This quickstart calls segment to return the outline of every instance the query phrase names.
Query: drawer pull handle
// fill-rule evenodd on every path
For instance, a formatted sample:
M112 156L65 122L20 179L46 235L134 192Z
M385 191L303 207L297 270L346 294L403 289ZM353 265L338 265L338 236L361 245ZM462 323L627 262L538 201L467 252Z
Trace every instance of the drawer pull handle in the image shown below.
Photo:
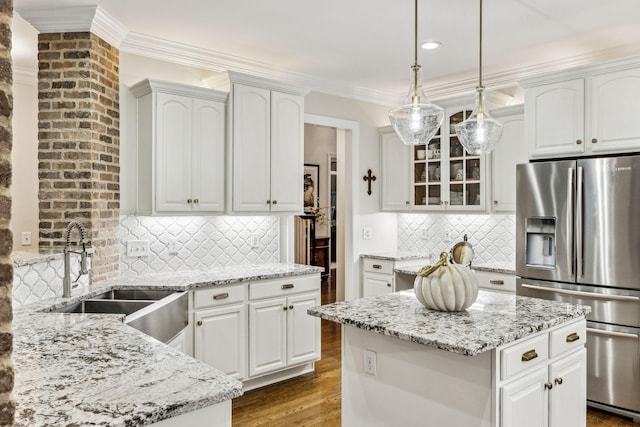
M377 269L382 269L382 265L378 264L374 264L373 263L372 268Z
M546 382L544 386L545 388L545 390L551 390L553 388L553 384L548 382Z
M556 383L554 384L560 385L564 382L563 381L562 377L557 377L558 378L555 378L554 382Z
M566 342L574 342L579 340L580 338L578 334L574 332L574 333L569 334L566 338Z
M490 284L495 285L504 285L504 280L499 280L495 279L497 280L490 280Z
M221 293L213 296L213 299L216 300L220 300L225 299L229 297L229 294L227 293Z
M294 288L294 284L284 284L280 287L284 290L286 289L290 289Z
M198 320L197 323L198 326L202 326L203 323L202 320Z
M534 348L522 354L521 361L526 362L530 361L538 357L538 355Z

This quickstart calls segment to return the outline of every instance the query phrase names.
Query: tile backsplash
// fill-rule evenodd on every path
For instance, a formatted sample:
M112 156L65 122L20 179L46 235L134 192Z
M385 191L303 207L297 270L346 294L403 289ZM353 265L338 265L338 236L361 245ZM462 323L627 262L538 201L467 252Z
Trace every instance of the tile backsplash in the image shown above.
M146 217L123 214L120 218L120 275L126 275L160 272L169 272L187 269L194 270L205 270L211 267L256 263L260 264L279 261L279 219L275 216L216 216L204 217L200 216L178 217ZM146 257L134 258L126 256L127 240L149 240L150 255ZM170 238L174 240L178 248L177 254L169 254L169 246ZM253 248L250 242L253 235L257 238L257 246Z
M473 264L495 264L511 266L515 266L515 215L484 215L420 214L399 214L398 219L398 251L413 251L431 253L436 256L443 251L448 251L457 242L463 239L464 234L468 235L469 243L473 245L475 252ZM446 230L450 231L450 242L444 242L444 235ZM422 230L426 230L425 238Z

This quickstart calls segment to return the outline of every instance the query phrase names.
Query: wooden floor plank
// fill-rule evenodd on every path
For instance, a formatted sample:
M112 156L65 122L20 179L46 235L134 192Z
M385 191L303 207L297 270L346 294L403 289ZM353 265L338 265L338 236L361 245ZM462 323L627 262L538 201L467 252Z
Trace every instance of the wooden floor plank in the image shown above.
M233 400L233 427L244 427L274 426L283 427L339 427L341 423L341 329L338 323L321 320L322 336L322 359L315 364L315 372L255 390L247 392L242 396ZM587 427L636 427L640 425L601 411L588 409L587 418ZM321 304L335 302L335 282L322 285Z

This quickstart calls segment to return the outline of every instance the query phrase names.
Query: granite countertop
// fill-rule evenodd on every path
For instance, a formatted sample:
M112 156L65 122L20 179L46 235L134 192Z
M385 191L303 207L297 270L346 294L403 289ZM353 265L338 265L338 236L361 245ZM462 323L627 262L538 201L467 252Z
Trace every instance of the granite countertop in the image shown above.
M363 258L367 258L385 260L398 261L416 259L424 258L428 258L432 255L429 253L423 253L404 251L388 251L390 252L368 253L364 253L359 256Z
M417 299L411 290L374 297L364 298L349 302L343 302L310 308L308 314L328 320L404 340L418 343L455 353L471 356L495 349L499 346L521 339L540 331L586 315L591 311L590 307L584 306L481 290L475 303L463 312L443 312L426 309Z
M215 268L205 272L177 272L117 278L104 284L75 288L70 298L54 298L25 306L14 311L14 364L15 370L16 426L81 425L103 425L116 426L145 425L235 398L242 394L242 384L217 370L186 355L124 324L122 315L50 313L51 309L67 305L108 290L124 288L186 290L252 280L258 280L322 272L320 267L291 264L266 264L258 265Z
M29 265L47 261L55 259L63 259L64 253L60 250L48 252L26 251L19 251L15 250L17 251L13 251L11 255L14 267L20 267L25 265Z
M484 264L474 265L473 262L471 266L472 270L498 273L515 275L515 271L511 265L507 263ZM416 275L419 270L425 265L423 264L415 264L417 265L412 265L395 268L393 272L404 274Z

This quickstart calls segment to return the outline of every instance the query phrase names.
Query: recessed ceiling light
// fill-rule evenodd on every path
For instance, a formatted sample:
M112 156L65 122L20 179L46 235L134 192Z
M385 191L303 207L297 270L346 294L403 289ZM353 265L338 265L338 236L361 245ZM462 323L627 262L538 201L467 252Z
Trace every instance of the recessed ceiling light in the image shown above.
M425 41L427 42L423 42L420 46L422 46L420 47L426 50L430 50L435 49L441 46L441 43L437 41Z

